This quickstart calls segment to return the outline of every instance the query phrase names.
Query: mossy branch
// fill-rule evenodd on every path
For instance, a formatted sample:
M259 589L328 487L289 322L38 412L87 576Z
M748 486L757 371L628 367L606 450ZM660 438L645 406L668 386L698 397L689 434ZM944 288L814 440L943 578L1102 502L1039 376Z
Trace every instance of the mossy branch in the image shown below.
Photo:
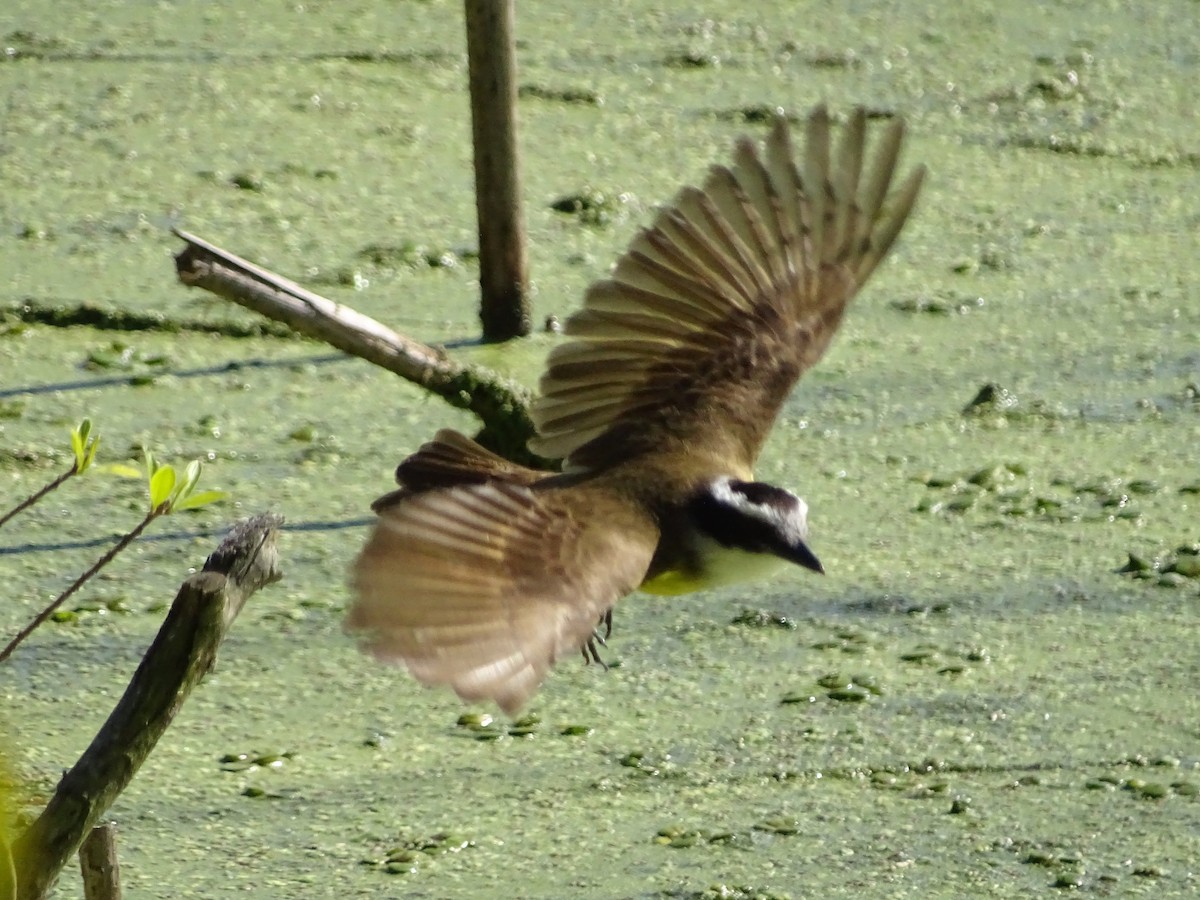
M528 392L492 371L455 362L442 351L401 335L375 320L223 250L187 232L177 230L173 233L188 244L176 257L177 274L182 283L208 291L358 357L374 363L438 395L451 405L474 413L484 425L478 440L490 449L516 462L542 467L549 463L529 453L525 443L536 433L528 411Z
M19 900L44 898L71 855L132 779L200 679L213 667L218 647L248 598L258 589L280 578L276 540L283 520L279 515L263 514L238 524L198 572L183 583L163 624L112 714L74 767L65 774L42 814L12 843Z

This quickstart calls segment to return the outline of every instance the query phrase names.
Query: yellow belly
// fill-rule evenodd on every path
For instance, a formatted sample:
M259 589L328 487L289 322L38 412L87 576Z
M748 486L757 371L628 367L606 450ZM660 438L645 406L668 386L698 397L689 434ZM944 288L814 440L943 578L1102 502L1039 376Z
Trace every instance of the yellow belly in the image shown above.
M724 547L711 540L703 539L699 545L701 565L698 571L688 571L680 569L667 570L643 582L639 588L642 592L662 596L674 596L726 585L755 581L771 575L789 564L772 554L755 553Z
M702 578L690 575L682 571L666 571L643 582L638 590L654 595L663 596L675 596L701 590L708 586Z

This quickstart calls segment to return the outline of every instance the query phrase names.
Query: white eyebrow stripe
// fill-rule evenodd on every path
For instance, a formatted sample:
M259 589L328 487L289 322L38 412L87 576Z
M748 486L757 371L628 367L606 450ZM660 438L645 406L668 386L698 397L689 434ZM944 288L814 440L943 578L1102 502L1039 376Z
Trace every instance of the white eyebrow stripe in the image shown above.
M784 496L795 503L785 509L781 504L754 502L745 493L733 486L733 479L723 476L710 483L709 489L714 499L741 513L771 526L779 531L789 542L802 541L807 537L807 504L803 499L784 489L768 485L777 496Z

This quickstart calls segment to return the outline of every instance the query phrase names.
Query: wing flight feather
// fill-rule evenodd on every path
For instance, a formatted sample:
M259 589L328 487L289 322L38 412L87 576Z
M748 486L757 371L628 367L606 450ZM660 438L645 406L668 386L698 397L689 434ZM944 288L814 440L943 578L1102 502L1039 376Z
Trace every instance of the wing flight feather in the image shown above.
M604 493L587 505L592 514L585 522L557 503L554 490L539 491L523 485L495 481L409 494L380 509L377 525L355 564L352 582L356 597L345 623L365 651L384 661L405 665L424 684L448 684L465 700L492 700L510 714L524 705L557 660L583 647L600 617L641 582L657 542L657 529L642 512Z
M698 440L731 468L749 472L780 408L799 376L823 355L847 305L889 249L912 210L925 170L918 166L896 190L891 188L904 130L898 119L887 126L867 170L867 116L861 108L850 115L834 151L830 117L820 106L807 118L802 159L797 163L786 119L778 118L762 152L745 138L737 143L731 166L712 166L701 188L685 187L632 242L610 275L588 289L583 307L565 326L570 341L552 351L532 413L539 433L529 446L540 455L565 458L567 468L596 470L642 454L695 450Z

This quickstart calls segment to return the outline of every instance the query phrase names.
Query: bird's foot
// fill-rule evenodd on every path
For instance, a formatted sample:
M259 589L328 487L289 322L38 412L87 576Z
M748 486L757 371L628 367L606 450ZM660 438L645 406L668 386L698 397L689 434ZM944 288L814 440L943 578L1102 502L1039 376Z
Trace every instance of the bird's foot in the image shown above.
M599 654L599 647L607 647L607 638L611 636L613 617L611 607L600 618L595 628L585 644L581 649L585 665L593 663L600 665L606 672L609 667ZM600 633L600 625L604 625L604 634Z

